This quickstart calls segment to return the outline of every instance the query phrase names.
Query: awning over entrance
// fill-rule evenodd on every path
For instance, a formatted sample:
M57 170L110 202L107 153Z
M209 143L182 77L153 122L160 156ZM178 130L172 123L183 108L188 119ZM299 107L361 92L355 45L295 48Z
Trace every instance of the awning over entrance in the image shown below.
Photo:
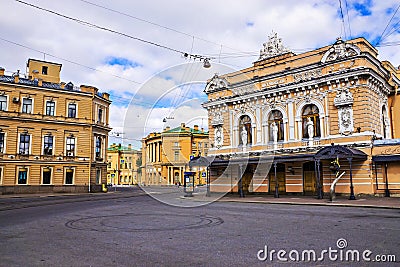
M313 157L317 160L331 159L342 158L350 158L352 159L365 161L369 157L365 153L357 149L345 147L340 145L333 145L331 146L325 147L318 151Z
M372 160L375 162L393 162L400 161L400 155L378 155L376 156L372 156Z

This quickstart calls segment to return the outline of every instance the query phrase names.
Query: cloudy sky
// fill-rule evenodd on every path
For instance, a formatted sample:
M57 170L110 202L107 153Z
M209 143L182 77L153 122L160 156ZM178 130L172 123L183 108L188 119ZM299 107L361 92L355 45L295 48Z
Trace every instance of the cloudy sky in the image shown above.
M206 100L203 91L206 79L213 75L251 66L258 58L262 45L273 30L282 38L285 45L297 54L333 43L338 36L349 39L362 36L378 47L380 60L390 60L394 66L400 65L400 52L398 48L400 41L400 13L398 0L253 0L249 1L181 0L149 0L145 1L131 0L71 0L67 1L55 0L1 0L0 33L0 66L5 68L9 75L19 69L24 74L28 58L42 59L63 64L61 78L65 82L72 81L75 85L88 84L110 93L112 100L110 123L113 128L109 142L132 143L136 149L140 147L140 139L149 132L159 131L167 125L174 127L183 122L189 125L197 124L207 129L206 121L207 113L199 105ZM184 58L183 53L211 58L212 68L204 69L195 56ZM46 11L27 5L27 3L51 11Z

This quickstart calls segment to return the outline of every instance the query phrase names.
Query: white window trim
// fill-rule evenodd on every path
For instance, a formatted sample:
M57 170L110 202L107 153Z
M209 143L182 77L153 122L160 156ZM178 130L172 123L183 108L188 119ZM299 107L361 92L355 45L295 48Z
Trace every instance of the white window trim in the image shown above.
M9 107L9 96L5 94L1 96L5 96L6 98L6 109L4 110L0 110L1 111L6 112L4 111L8 111Z
M64 174L63 185L69 186L73 186L75 185L76 175L76 171L75 167L64 167ZM73 175L72 182L71 184L67 184L66 181L66 177L67 171L68 169L72 169L73 171Z
M53 117L57 116L57 101L53 99L54 100L48 99L45 102L44 111L43 113L45 116L49 116ZM48 115L46 114L47 106L47 102L54 102L54 115Z
M4 166L0 166L0 185L4 184L3 183L4 177L3 178L4 170Z
M46 166L42 166L41 169L41 176L40 185L53 185L53 173L54 175L53 170L54 168L53 167L49 167L50 171L51 171L50 182L49 184L44 184L43 181L43 169L47 168Z
M72 138L76 139L75 140L74 147L74 153L73 151L74 155L72 156L78 156L76 155L77 143L78 143L77 141L77 137L75 134ZM69 156L67 154L67 139L71 137L70 136L66 136L65 139L64 154L65 156Z
M7 146L7 132L3 131L4 132L0 132L1 133L5 134L4 135L4 141L3 148L3 152L0 152L0 154L6 154L7 152L7 148L6 150ZM18 149L19 151L19 147L18 145Z
M101 158L105 159L104 154L104 150L105 152L104 147L105 137L101 135L95 135L94 138L94 158L96 161L96 154L97 142L96 142L98 137L99 139L100 137L101 142L100 143L100 158Z
M29 140L30 142L29 141L28 155L31 155L32 141L32 134L28 133L26 134L29 135L30 136ZM17 150L17 154L21 155L20 154L20 138L21 134L25 134L26 133L20 133L22 132L18 133L18 137ZM26 155L25 153L24 155Z
M102 180L101 182L101 176L102 172L101 168L96 168L96 178L95 176L96 180L96 184L101 184ZM98 182L97 180L97 171L99 171L100 175Z
M47 135L43 135L42 138L42 151L41 155L45 156L49 156L51 155L45 155L44 152L44 140L46 136L49 136ZM52 135L53 139L53 147L51 156L53 156L55 155L55 140L56 142L55 138L56 139L54 135Z
M16 185L29 185L30 169L29 167L19 166L17 168L16 183ZM23 169L21 168L26 168L27 170L27 180L26 184L19 184L18 181L19 173L20 169Z
M28 114L34 114L34 98L32 97L22 97L21 104L21 113ZM32 100L32 104L31 111L30 113L24 112L23 111L23 103L24 99L30 99Z
M69 118L78 118L78 102L76 101L68 101L67 104L66 113L66 117ZM76 109L75 110L75 115L77 116L73 117L70 117L68 116L69 114L68 115L69 111L69 105L71 104L75 104Z

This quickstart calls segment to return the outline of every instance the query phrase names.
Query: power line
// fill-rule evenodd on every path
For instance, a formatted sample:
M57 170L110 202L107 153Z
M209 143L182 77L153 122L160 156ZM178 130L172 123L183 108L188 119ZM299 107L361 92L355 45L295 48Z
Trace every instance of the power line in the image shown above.
M376 45L379 45L382 40L388 36L387 34L383 39L383 36L385 32L389 26L394 17L398 11L400 7L400 4L399 4L396 10L393 14L389 21L388 22L381 35L378 40Z
M142 83L129 79L123 77L107 72L103 71L93 67L88 66L78 62L67 59L53 55L49 53L42 51L36 49L19 43L5 39L5 38L0 37L0 40L10 43L14 45L22 47L39 53L50 56L57 59L73 64L89 69L95 71L107 74L119 79L122 79L136 84L141 85Z
M340 14L341 12L342 25L345 37L346 40L347 38L347 36L346 31L344 18L342 6L341 0L339 0Z
M155 46L161 48L174 52L178 53L185 57L185 58L189 57L195 59L203 60L207 58L206 56L189 54L189 53L173 48L160 44L150 41L137 37L118 31L108 28L91 23L80 19L75 18L56 12L52 10L41 7L24 1L18 0L14 0L17 2L37 9L56 15L66 19L71 20L80 24L90 27L105 31L125 37L138 41Z
M345 0L346 9L347 17L349 32L349 38L353 37L352 36L350 24L349 12L347 11L349 11L348 6L347 0Z
M219 46L223 46L232 50L240 51L241 50L237 49L212 41L181 31L173 28L156 23L149 20L143 19L136 16L131 15L114 9L85 0L79 0L90 5L92 5L118 14L121 15L143 22L171 31L177 33L206 42Z

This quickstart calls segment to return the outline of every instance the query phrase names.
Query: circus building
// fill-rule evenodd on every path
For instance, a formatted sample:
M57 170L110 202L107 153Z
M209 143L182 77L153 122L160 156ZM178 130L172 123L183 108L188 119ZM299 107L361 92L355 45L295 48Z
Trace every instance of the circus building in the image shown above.
M395 196L400 194L400 138L400 116L400 71L389 62L378 60L378 51L364 37L345 41L338 38L335 43L315 50L296 55L285 47L276 33L272 33L260 52L260 57L252 66L235 72L213 76L208 82L205 89L208 99L202 106L208 110L211 146L207 155L213 158L210 168L211 192L237 192L242 196L248 193L260 193L271 194L277 197L282 194L312 195L321 198L329 192L333 183L337 194L347 195L353 200L360 194Z

